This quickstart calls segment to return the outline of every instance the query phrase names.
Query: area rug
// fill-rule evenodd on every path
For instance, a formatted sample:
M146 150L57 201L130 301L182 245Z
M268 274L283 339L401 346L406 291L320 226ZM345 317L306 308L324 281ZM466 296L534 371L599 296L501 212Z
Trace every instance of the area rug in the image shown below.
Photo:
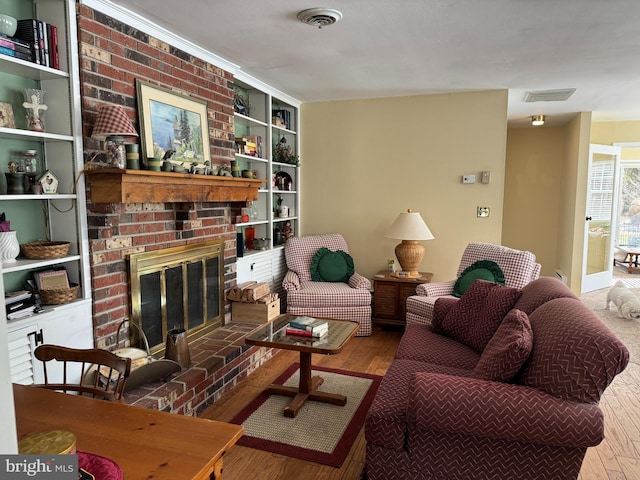
M342 407L320 402L308 401L300 410L295 418L284 417L283 410L290 401L291 397L276 395L269 396L263 392L240 412L231 422L243 425L245 432L237 444L274 453L336 467L340 467L346 458L361 429L382 377L363 373L317 367L312 367L312 375L322 375L324 381L318 390L347 395L347 404ZM274 383L295 386L299 384L299 363L289 367Z
M581 295L581 299L620 339L628 349L630 353L630 362L640 364L640 320L635 320L624 319L619 316L616 306L612 304L608 310L605 307L608 288L594 291ZM614 277L613 283L621 279L636 295L640 297L640 286L636 283L638 279L621 277Z

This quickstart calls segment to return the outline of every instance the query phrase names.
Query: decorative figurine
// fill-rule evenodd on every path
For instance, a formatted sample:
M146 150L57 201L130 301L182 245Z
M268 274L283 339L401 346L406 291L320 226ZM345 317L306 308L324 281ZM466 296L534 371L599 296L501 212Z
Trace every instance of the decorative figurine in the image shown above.
M40 112L44 112L49 108L43 102L44 90L41 90L28 88L24 90L24 96L25 100L22 105L27 111L27 125L29 130L36 131L44 131L44 119Z
M229 165L225 164L222 164L219 169L217 175L218 176L227 176L231 177L232 175L231 169Z
M285 242L290 238L294 236L294 233L291 225L291 221L286 221L283 226L281 230L282 237Z

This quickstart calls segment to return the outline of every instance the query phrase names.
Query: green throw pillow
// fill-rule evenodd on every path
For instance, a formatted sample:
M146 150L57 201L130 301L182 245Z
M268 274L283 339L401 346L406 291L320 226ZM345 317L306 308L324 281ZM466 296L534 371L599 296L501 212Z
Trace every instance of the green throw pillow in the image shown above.
M481 279L496 283L501 285L505 285L505 280L504 275L500 267L495 262L488 260L480 260L475 262L463 271L462 273L455 283L452 295L456 297L461 297L465 292L476 280Z
M333 252L325 247L321 247L316 253L312 259L311 264L311 276L314 281L323 282L342 282L347 283L354 272L354 265L352 257L347 253L341 250Z

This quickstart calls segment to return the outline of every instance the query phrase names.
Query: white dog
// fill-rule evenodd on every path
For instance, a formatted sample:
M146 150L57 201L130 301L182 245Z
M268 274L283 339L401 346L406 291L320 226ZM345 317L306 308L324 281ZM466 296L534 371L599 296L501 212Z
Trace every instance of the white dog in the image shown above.
M607 294L605 309L609 309L611 301L615 304L618 310L619 315L623 318L630 319L640 319L640 299L627 287L623 281L618 281L615 285L610 288Z

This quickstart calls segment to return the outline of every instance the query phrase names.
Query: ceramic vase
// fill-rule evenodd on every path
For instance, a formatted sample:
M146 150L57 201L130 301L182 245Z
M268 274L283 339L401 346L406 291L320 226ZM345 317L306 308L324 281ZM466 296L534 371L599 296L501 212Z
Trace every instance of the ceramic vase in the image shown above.
M0 259L3 264L8 264L15 263L18 256L20 252L20 246L17 237L16 231L9 231L7 232L0 232Z
M7 185L7 194L25 194L25 173L9 173L5 172L5 176Z

